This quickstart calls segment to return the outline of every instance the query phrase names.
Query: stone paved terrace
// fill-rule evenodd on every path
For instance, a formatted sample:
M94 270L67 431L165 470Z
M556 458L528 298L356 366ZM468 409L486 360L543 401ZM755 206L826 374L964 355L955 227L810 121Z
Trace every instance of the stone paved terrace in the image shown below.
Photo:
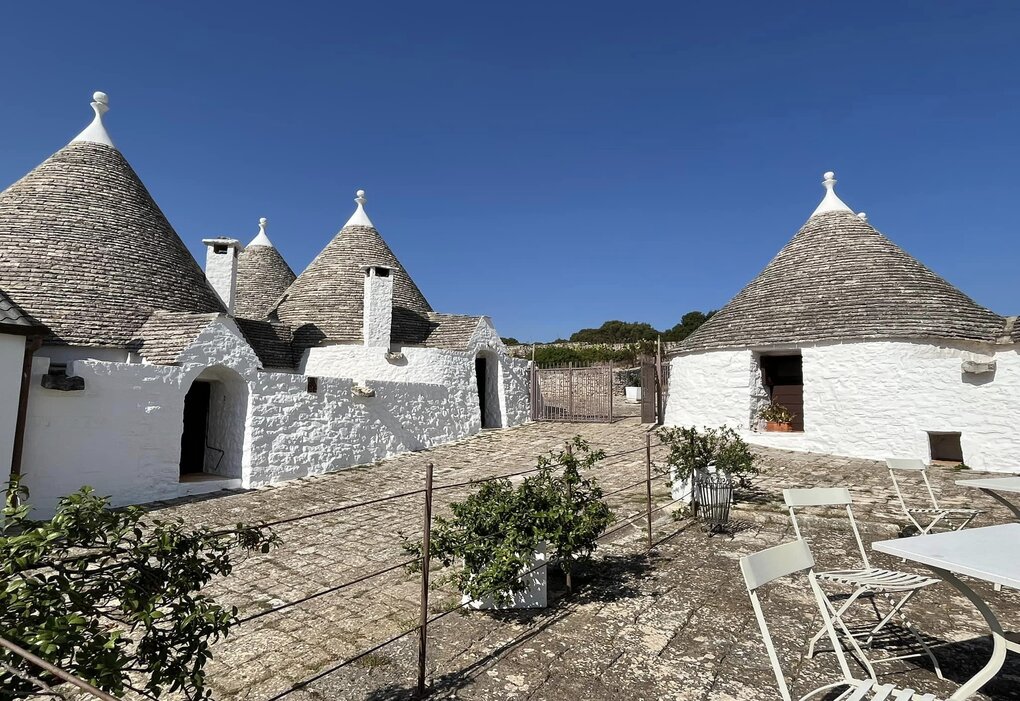
M762 475L732 514L738 526L733 536L707 536L698 525L658 512L654 529L656 546L646 554L643 531L629 527L614 536L576 577L574 594L566 595L562 581L550 574L551 606L547 610L518 613L453 613L430 626L429 676L434 698L491 699L779 699L738 569L738 557L793 538L781 501L782 487L847 485L853 493L865 541L895 537L903 524L884 467L869 461L761 450ZM216 647L210 675L218 700L411 699L415 668L416 640L411 635L332 673L336 663L417 624L418 578L399 571L248 621ZM633 452L607 461L600 474L608 493L642 477L645 427L629 418L612 425L533 424L513 430L486 432L469 440L343 472L252 491L157 506L161 517L179 516L191 523L213 525L285 518L419 488L427 461L435 462L437 486L532 468L537 453L556 448L577 432L610 453ZM269 555L255 556L240 564L232 577L214 584L211 593L249 616L404 560L398 533L420 534L422 498L415 496L278 526L284 545ZM991 649L978 615L966 601L941 585L916 599L910 610L933 645L949 680L964 680L985 662ZM836 668L831 653L804 660L803 645L820 623L801 581L774 589L766 604L781 653L801 693ZM804 522L821 566L847 562L840 520L829 513ZM882 678L947 695L956 684L939 681L921 659L878 665ZM952 485L959 473L935 467L936 482L949 505L964 505L975 499L986 511L975 525L1008 521L1008 513L990 500ZM1020 660L1014 657L981 698L1020 699ZM1020 595L1005 593L987 594L1014 628L1020 621ZM643 509L643 489L638 488L609 498L620 516ZM454 592L433 592L432 612L441 612L459 601ZM461 488L436 492L437 510L469 492ZM658 479L655 490L656 505L668 503L667 487ZM875 554L875 562L890 567L912 567ZM283 696L294 684L318 675L318 679Z

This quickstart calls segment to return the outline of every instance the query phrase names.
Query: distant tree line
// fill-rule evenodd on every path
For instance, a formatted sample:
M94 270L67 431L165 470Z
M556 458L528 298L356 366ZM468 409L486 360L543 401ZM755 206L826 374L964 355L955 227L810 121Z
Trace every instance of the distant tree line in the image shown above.
M591 363L607 362L634 363L638 355L654 352L656 339L666 342L678 342L684 340L716 312L691 311L683 315L679 323L668 329L661 331L646 323L614 320L607 321L597 328L582 329L570 335L568 339L559 338L551 343L584 343L595 344L590 348L569 348L553 346L538 346L535 350L535 361L542 364ZM628 344L629 348L621 349L598 347L603 344ZM507 337L502 340L508 345L521 345L517 338Z

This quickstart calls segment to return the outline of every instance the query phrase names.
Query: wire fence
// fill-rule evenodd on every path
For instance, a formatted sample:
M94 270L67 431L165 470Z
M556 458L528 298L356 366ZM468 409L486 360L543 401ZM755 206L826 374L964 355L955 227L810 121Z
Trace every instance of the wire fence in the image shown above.
M419 698L428 694L426 669L429 625L470 606L474 603L466 597L461 603L429 616L430 570L430 539L432 523L433 496L437 493L532 474L546 468L559 469L565 464L560 461L546 465L482 478L434 485L434 464L427 463L424 488L416 489L273 521L266 525L279 526L414 496L422 497L422 555L402 561L362 575L356 578L240 618L242 624L291 609L302 604L388 574L411 567L420 568L421 586L417 624L305 678L266 700L277 701L321 679L361 660L389 645L417 633L418 643L416 690ZM645 531L645 550L653 548L653 515L676 504L672 498L653 506L653 479L660 477L660 472L653 471L652 450L651 433L647 433L643 446L606 455L599 462L597 470L624 463L643 451L645 472L641 478L603 493L605 499L644 487L644 509L615 520L613 526L601 534L598 540L603 541L629 528L640 528ZM534 567L520 573L508 584L521 580L550 565L554 561L544 561ZM567 577L567 592L573 592L569 571ZM642 517L646 522L639 526Z
M558 469L564 466L563 460L546 465L488 477L434 485L434 464L427 463L424 487L275 520L264 524L269 527L278 527L412 497L422 497L422 556L402 560L349 580L241 617L237 623L244 625L271 615L282 613L313 601L385 575L415 567L421 570L421 587L417 624L332 665L276 694L265 701L277 701L402 639L417 633L418 645L416 689L419 699L428 693L426 671L429 625L474 604L467 596L458 604L433 615L429 615L430 571L430 538L433 519L433 494L532 474L544 469ZM614 521L614 526L600 535L600 542L628 528L634 528L641 518L645 517L646 549L653 548L653 514L667 508L677 502L672 499L653 507L652 488L653 472L651 434L646 434L645 445L604 456L599 462L598 469L622 464L637 453L645 452L643 478L603 493L605 499L645 486L645 509ZM13 643L0 638L0 646L18 655L62 682L69 683L103 701L118 701L114 697L67 672L44 661ZM520 581L555 562L551 559L519 573L509 584ZM567 590L572 593L569 571L567 577ZM44 692L54 693L42 681Z

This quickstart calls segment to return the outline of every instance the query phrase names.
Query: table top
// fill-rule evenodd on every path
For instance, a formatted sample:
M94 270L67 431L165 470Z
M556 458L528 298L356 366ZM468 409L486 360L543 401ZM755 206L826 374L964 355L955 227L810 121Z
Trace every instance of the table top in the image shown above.
M962 480L957 480L956 484L960 486L991 490L993 491L1014 492L1020 493L1020 477L1002 477L1000 478L993 478Z
M901 558L1020 590L1020 522L874 542L871 546L877 551Z

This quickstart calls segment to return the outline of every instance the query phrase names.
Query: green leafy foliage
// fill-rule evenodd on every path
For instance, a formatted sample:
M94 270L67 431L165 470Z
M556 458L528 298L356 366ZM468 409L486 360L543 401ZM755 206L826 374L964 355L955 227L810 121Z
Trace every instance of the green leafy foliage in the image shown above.
M716 311L709 311L707 314L700 311L692 311L683 315L680 322L671 328L663 332L662 337L662 341L677 342L682 341L692 334L704 323L714 315Z
M55 516L47 521L29 519L29 506L19 505L19 497L28 493L14 482L8 486L0 533L0 635L117 697L131 691L151 700L173 691L188 699L208 699L204 668L211 655L210 644L225 636L237 620L236 609L226 609L199 591L216 576L230 575L237 553L267 552L279 541L268 527L238 525L230 530L188 529L181 520L145 520L145 511L137 507L114 510L88 487L61 499ZM0 698L13 699L32 697L38 687L27 679L39 672L14 654L0 650Z
M536 346L534 352L535 362L540 365L563 365L570 363L581 365L612 362L624 365L631 365L636 363L638 354L652 352L655 343L651 343L651 348L645 348L640 344L632 344L626 348L620 349L602 345L574 348L559 346Z
M589 556L596 550L598 537L613 520L612 512L602 498L603 493L595 478L586 477L581 473L595 468L605 456L604 450L593 450L581 437L574 437L567 451L549 453L539 457L537 474L526 478L516 488L508 479L485 482L463 501L451 504L452 518L436 517L431 528L430 556L449 571L433 581L435 587L450 583L474 599L489 597L501 604L509 603L515 594L525 589L528 583L520 575L531 567L535 550L545 543L547 553L568 573L575 560ZM423 551L422 541L412 542L405 539L404 549L420 557Z
M654 341L661 333L647 323L612 320L604 322L598 329L587 328L579 330L571 335L569 339L572 342L603 343L633 343L645 340Z
M520 341L513 337L502 337L501 339L504 344L508 346L514 346L521 345Z
M760 419L768 422L785 423L791 423L795 415L784 406L773 402L759 409L758 415Z
M660 441L670 449L665 461L676 479L687 479L697 471L706 470L711 463L720 471L735 477L748 477L760 473L748 445L731 427L724 426L717 428L676 427L660 428L657 432Z

